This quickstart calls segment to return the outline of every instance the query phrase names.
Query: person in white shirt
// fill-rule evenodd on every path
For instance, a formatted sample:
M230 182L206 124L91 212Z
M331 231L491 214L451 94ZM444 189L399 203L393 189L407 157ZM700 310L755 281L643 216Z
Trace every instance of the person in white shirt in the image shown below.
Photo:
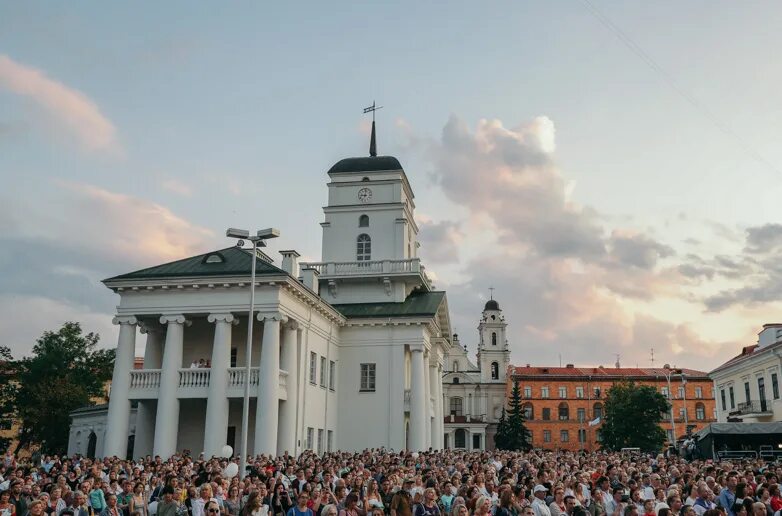
M200 496L192 501L192 509L191 516L208 516L205 512L205 506L212 501L219 503L213 496L211 485L206 483L201 485L199 491Z
M535 512L535 516L551 516L551 512L545 500L548 489L544 486L538 483L533 489L533 493L534 499L531 505Z

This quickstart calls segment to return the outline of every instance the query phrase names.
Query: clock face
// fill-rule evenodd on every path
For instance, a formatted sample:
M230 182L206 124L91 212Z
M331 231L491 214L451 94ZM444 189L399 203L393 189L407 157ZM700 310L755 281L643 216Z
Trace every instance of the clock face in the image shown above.
M367 203L371 201L372 195L372 191L368 188L363 188L359 190L358 195L358 200L362 203Z

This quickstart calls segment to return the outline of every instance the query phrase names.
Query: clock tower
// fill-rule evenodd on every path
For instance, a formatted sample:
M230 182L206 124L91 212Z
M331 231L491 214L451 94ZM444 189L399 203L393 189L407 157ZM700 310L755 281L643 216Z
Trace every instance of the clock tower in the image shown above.
M507 369L510 362L510 353L506 336L507 324L497 301L492 298L485 305L478 328L479 332L479 342L478 361L482 382L505 383Z

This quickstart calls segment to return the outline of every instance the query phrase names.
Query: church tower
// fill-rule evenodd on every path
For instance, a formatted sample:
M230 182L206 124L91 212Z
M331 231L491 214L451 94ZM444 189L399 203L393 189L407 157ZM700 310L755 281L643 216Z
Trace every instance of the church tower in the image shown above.
M507 324L497 301L492 298L485 305L478 328L479 338L478 363L481 375L481 381L488 383L505 383L507 369L510 362L510 353L506 336Z
M403 303L414 290L427 292L433 289L418 256L418 227L414 219L414 194L401 163L394 156L377 156L374 123L369 156L342 159L328 170L328 204L323 208L325 219L322 223L322 262L305 264L318 272L320 296L332 304L381 303Z

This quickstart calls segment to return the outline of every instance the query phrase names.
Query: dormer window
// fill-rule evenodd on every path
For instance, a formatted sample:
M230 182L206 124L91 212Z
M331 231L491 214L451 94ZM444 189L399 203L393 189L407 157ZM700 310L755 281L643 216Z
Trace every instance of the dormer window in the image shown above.
M204 257L203 262L205 264L225 263L225 259L222 254L218 253L210 253Z
M362 214L359 218L359 227L369 227L369 219L368 215L364 214Z
M365 182L366 182L370 181L369 177L363 177L362 181Z

